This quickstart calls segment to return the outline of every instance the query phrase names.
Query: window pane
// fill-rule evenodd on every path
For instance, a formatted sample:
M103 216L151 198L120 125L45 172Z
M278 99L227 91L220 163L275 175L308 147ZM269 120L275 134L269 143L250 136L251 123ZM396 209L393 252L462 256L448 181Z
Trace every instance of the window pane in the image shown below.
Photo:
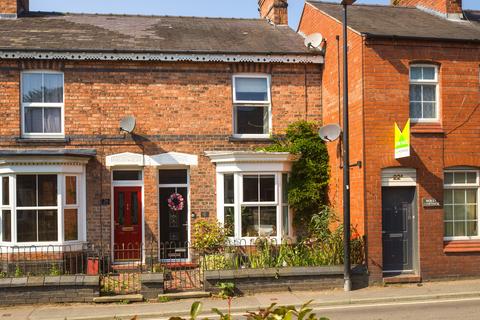
M187 182L187 170L160 170L159 177L159 183L162 184L186 184Z
M258 176L256 175L244 175L243 178L243 202L257 202L259 201L258 192L259 192L258 187Z
M132 192L131 195L131 220L130 220L132 225L138 225L138 209L139 211L138 204L138 193L136 192Z
M232 237L234 236L235 227L234 208L235 207L225 207L224 210L224 227L226 230L226 235Z
M235 78L236 96L236 101L268 101L268 86L266 78Z
M38 206L57 206L57 175L38 175Z
M453 174L452 172L448 172L444 174L444 183L447 184L452 184L453 182Z
M77 209L65 209L64 212L64 229L65 241L69 241L78 240L78 213Z
M260 230L259 235L262 236L276 236L277 234L277 226L276 221L277 223L276 207L260 207Z
M236 134L261 134L268 133L268 107L259 107L238 106L236 109ZM267 118L267 121L264 119Z
M125 196L124 192L119 192L118 195L118 222L122 227L124 224L124 204Z
M26 73L22 75L22 94L23 102L31 103L34 102L43 102L42 93L42 73L32 73L28 74Z
M434 85L423 85L423 101L436 101L436 86Z
M466 174L463 172L455 172L454 175L454 183L457 184L464 184L466 181Z
M477 202L477 190L475 189L467 189L466 192L466 202L470 204L476 204Z
M241 223L242 235L244 237L254 237L258 236L259 229L258 212L258 207L242 207L241 219L242 219Z
M411 67L410 72L410 79L415 80L421 80L422 78L422 68L420 67Z
M423 118L427 119L436 118L435 103L425 102L423 104Z
M224 203L227 204L233 204L234 202L234 175L232 174L225 174L224 177Z
M411 102L410 105L410 117L415 119L419 119L422 118L422 104L419 102Z
M260 178L260 201L263 202L267 202L267 201L271 202L275 201L275 175L267 176L262 175Z
M289 207L287 206L282 206L282 235L285 236L289 236Z
M287 204L288 202L288 174L282 174L282 203Z
M28 133L42 133L43 131L43 108L34 108L26 107L24 113L25 111L25 132Z
M448 237L452 237L453 235L453 222L446 222L445 225L445 236Z
M476 184L476 182L477 174L474 172L468 172L467 175L467 183L472 184Z
M454 220L457 221L465 221L466 219L466 209L465 205L454 205Z
M22 207L33 207L37 205L36 194L37 196L36 183L36 175L17 175L16 181L17 197L17 206Z
M58 241L58 229L57 210L38 210L38 241L42 242L49 241Z
M454 194L454 203L457 204L465 204L465 190L461 189L455 189L457 190L453 190Z
M32 210L17 210L17 242L37 242L37 230L36 211Z
M445 189L447 190L444 190L444 204L452 204L453 202L453 190L449 189Z
M466 234L465 226L465 222L461 221L463 222L455 222L454 225L454 236L465 236Z
M44 74L44 102L49 103L63 103L63 76L60 74Z
M61 108L44 108L44 133L61 133Z
M453 206L451 205L445 205L444 208L444 220L448 221L452 221L453 219Z
M12 241L11 240L11 211L9 210L3 210L2 229L2 237L3 241L8 242Z
M426 80L435 80L435 68L433 67L423 67L423 79Z
M137 181L138 180L142 180L142 172L138 170L131 170L125 171L121 170L123 171L113 171L113 180L116 181L124 181L133 180Z
M65 193L66 203L68 205L73 205L77 204L77 177L75 176L66 176L65 179L65 189L66 195Z
M476 220L477 218L477 206L475 205L469 205L466 207L467 215L467 220Z
M6 206L10 205L10 197L9 190L10 192L9 185L9 177L2 177L2 205Z
M421 101L421 85L410 85L410 101Z
M478 234L477 228L478 224L478 222L476 221L470 221L468 222L467 223L467 236L477 236Z

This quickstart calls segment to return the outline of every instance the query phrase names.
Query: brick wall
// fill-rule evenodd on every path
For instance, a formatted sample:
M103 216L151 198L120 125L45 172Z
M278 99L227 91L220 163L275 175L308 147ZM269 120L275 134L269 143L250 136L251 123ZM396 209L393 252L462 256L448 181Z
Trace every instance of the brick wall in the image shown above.
M211 218L216 217L215 194L215 167L203 153L207 150L252 150L269 142L262 141L236 141L232 139L232 75L237 72L265 72L272 75L273 134L282 134L291 122L301 119L319 121L321 117L321 65L271 65L204 63L191 63L65 62L57 63L4 61L0 62L0 106L4 120L0 130L0 148L95 148L98 156L87 164L87 231L89 241L111 244L111 205L100 206L100 199L111 198L111 171L104 166L106 155L127 152L143 153L153 155L171 151L199 155L199 165L191 168L191 211L198 214L203 211L208 211ZM65 83L65 129L70 142L43 143L15 142L20 135L19 81L21 68L59 69L64 71ZM145 198L146 240L158 237L158 210L157 169L146 167L145 172ZM136 139L129 137L122 141L118 128L120 119L126 115L133 115L137 118Z
M480 119L478 108L479 94L479 47L471 44L419 42L415 41L363 40L356 32L349 30L350 95L351 161L364 160L363 169L351 168L352 223L367 236L367 260L371 281L381 280L383 259L382 238L381 172L384 168L404 166L417 169L419 218L418 227L418 248L420 259L420 273L423 278L474 275L480 271L480 256L475 253L444 253L443 231L443 208L422 209L421 198L433 198L443 202L443 172L445 168L456 166L467 166L480 167L480 161L478 157L480 137L476 125ZM431 62L440 66L440 77L441 125L429 126L412 126L412 157L398 161L394 159L394 121L403 126L409 117L409 65L413 62ZM324 124L341 121L341 103L342 85L337 81L342 72L342 58L337 55L341 47L341 24L307 4L304 10L299 29L306 34L321 32L327 41L322 88ZM342 173L339 166L341 160L337 144L330 143L329 148L332 170L329 195L333 205L341 212L342 192Z
M343 119L343 36L341 24L322 13L307 3L305 7L299 27L299 31L307 35L320 31L326 40L325 64L322 79L322 88L323 124L337 123L342 127ZM349 58L349 123L351 144L350 149L350 157L351 163L364 160L363 149L363 90L362 75L363 71L362 54L363 39L356 33L350 30L348 34ZM335 142L327 143L330 158L331 176L329 187L329 199L331 204L336 210L341 219L343 208L343 175L340 139ZM365 223L364 218L364 170L354 166L350 171L351 187L351 218L352 224L360 235L364 235Z
M17 14L17 0L0 0L0 14L13 14L13 15Z
M380 267L382 263L381 226L381 169L400 166L416 168L418 186L420 271L423 278L453 275L475 275L480 271L480 256L473 254L444 254L443 249L443 208L423 209L421 205L421 198L434 198L443 203L443 172L445 168L456 166L467 166L480 167L480 161L477 155L480 151L477 123L480 119L478 110L479 92L479 84L478 46L455 43L439 43L408 41L370 41L365 45L365 124L366 176L369 261L370 272L380 277ZM409 116L409 64L416 61L429 62L440 65L439 74L441 125L440 129L416 125L412 127L412 157L397 161L393 155L393 122L404 124Z

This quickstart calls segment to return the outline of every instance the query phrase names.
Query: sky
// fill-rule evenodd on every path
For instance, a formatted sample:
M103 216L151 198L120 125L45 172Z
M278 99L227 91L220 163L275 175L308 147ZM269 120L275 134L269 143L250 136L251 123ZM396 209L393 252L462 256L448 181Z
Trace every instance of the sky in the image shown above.
M67 12L100 13L135 14L162 15L198 16L219 17L252 18L258 17L257 4L257 0L72 0L68 1L62 0L30 0L30 6L32 11L52 11ZM289 0L289 23L292 28L296 30L305 0ZM463 0L463 5L465 9L480 9L480 0ZM358 3L371 4L389 4L391 0L359 0ZM332 2L340 2L337 0L328 0Z

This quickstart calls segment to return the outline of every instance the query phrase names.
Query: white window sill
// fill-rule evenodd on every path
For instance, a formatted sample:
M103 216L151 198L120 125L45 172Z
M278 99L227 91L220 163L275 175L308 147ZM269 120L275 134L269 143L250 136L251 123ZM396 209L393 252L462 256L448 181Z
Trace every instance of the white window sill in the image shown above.
M232 135L230 140L271 140L271 135L269 134L236 134Z

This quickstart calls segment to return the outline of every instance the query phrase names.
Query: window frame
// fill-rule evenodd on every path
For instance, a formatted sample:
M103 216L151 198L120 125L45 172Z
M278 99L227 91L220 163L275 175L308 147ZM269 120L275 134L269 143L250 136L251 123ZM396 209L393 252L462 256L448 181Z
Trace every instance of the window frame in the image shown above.
M445 201L443 201L443 209L444 213L443 217L444 231L443 233L444 241L465 240L480 240L480 211L479 213L480 205L480 170L472 169L448 169L444 171L443 190L452 190L459 189L463 190L468 189L476 189L477 201L476 211L477 215L477 236L445 236ZM445 184L445 177L446 173L476 173L476 183L465 183L461 184L454 181L450 184Z
M241 211L242 207L276 207L276 228L277 232L276 236L270 236L269 238L275 239L279 244L284 237L293 238L291 223L291 211L289 206L288 215L288 234L284 234L283 210L286 204L282 197L282 181L284 174L289 174L288 172L280 171L239 171L235 172L217 172L217 196L218 202L217 219L223 226L225 222L225 207L234 207L234 228L233 232L234 236L228 237L232 243L236 243L240 241L250 243L262 236L248 237L242 236L242 218ZM274 176L275 182L275 201L243 202L243 176L261 176ZM224 203L224 175L233 175L234 181L234 199L233 203Z
M267 74L243 73L239 73L232 76L232 95L233 107L232 111L233 125L233 138L269 138L271 134L272 130L272 112L271 89L271 75ZM259 134L237 133L237 107L252 107L267 108L268 114L268 133ZM260 101L236 100L236 82L238 78L266 79L267 83L267 101Z
M86 242L86 187L85 172L60 172L53 170L40 170L35 172L27 171L20 171L12 173L6 173L0 172L0 178L8 176L10 179L9 183L10 187L10 197L11 223L11 241L3 241L2 229L0 232L0 245L12 247L26 247L33 246L46 247L51 245L80 244ZM22 207L17 206L17 177L21 175L33 175L37 176L44 175L57 175L57 207L52 206ZM19 242L17 232L17 211L20 210L57 210L57 241L41 241ZM74 208L73 207L77 208L77 240L65 240L64 217L64 209ZM67 176L76 176L77 191L76 198L77 203L74 205L66 205L66 187L65 180ZM37 227L37 238L38 236L38 225Z
M65 80L64 73L60 71L48 70L26 70L21 72L20 77L20 93L21 115L21 133L22 137L35 139L36 138L65 138ZM61 75L63 84L62 97L62 103L27 102L23 102L23 88L24 90L23 76L26 74L54 74ZM43 132L41 133L35 132L37 133L26 132L25 113L25 109L29 107L36 108L60 108L61 110L60 115L61 119L61 132L57 133L47 133ZM42 124L44 120L42 117Z
M436 123L440 121L440 96L439 73L439 66L434 64L428 64L422 63L424 64L411 64L409 67L409 115L411 112L411 108L410 104L413 102L410 99L411 92L410 87L412 85L435 85L435 118L411 118L412 123ZM426 79L418 80L412 80L412 67L425 67L434 68L434 72L435 78L432 80L424 80ZM423 103L423 101L415 101L418 102ZM423 111L423 105L422 108Z

